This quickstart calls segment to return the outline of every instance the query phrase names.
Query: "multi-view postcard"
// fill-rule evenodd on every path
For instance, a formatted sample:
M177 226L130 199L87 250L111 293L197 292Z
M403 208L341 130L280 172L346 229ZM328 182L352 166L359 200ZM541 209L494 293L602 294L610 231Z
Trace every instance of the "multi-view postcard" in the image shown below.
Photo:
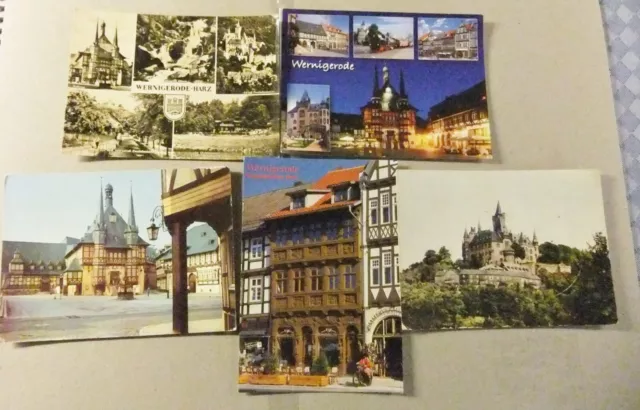
M489 119L483 50L483 18L479 15L449 15L299 10L285 9L283 13L282 48L281 108L284 118L281 127L281 152L287 156L418 160L479 161L492 158L492 136Z
M600 173L588 170L533 171L430 171L402 170L398 176L399 199L399 233L402 240L401 269L403 322L410 331L428 331L482 328L514 328L559 327L614 324L617 318L605 221Z
M276 17L270 16L207 17L149 15L77 10L72 21L67 101L64 124L63 151L90 159L156 159L241 160L245 155L260 156L277 155L279 140L279 89L276 65Z
M403 394L402 340L402 316L400 304L399 260L395 183L397 163L388 161L270 158L246 158L244 165L242 239L242 262L238 288L240 351L238 382L240 391L269 392L347 392Z
M226 333L237 329L232 229L231 174L227 167L211 169L168 169L164 170L13 175L6 178L0 284L0 342L28 342L203 333ZM66 198L42 206L42 198Z

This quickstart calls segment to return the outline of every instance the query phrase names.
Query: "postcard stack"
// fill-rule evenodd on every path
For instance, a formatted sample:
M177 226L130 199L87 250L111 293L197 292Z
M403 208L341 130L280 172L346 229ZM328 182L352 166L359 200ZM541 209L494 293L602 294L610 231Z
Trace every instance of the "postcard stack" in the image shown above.
M494 159L484 67L483 16L299 10L284 9L279 16L174 16L78 11L73 20L62 150L86 160L189 159L244 162L242 176L218 161L209 167L53 174L12 175L6 178L0 287L0 339L12 343L195 334L237 334L239 367L229 370L242 392L341 392L403 394L403 334L444 330L558 327L611 324L617 322L600 179L597 171L439 171L413 170L411 160L485 162ZM66 198L43 207L41 198Z

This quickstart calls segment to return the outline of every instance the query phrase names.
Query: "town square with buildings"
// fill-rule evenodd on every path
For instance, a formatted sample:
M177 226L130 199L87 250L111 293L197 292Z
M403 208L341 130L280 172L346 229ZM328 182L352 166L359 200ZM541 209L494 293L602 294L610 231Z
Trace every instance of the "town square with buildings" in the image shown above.
M433 16L385 14L365 16L350 12L327 15L305 14L292 11L287 16L288 26L285 34L288 45L283 52L283 77L288 91L281 96L283 112L286 117L281 147L284 152L293 154L302 149L309 156L324 155L340 158L436 159L470 161L493 158L492 134L490 129L482 45L480 37L482 22L477 16ZM305 54L304 47L325 47L329 39L321 35L322 22L333 21L347 17L351 19L350 31L351 57L353 70L308 69L326 64L342 67L340 60L328 55L317 61L314 53ZM304 91L291 92L291 86L308 88L326 85L330 90L330 97L327 101L330 124L324 150L301 148L306 133L318 141L325 139L317 121L323 126L325 105L311 99L302 98ZM449 65L438 60L457 60L459 64ZM444 38L447 44L438 47Z
M478 58L478 46L479 26L477 18L419 18L418 23L418 54L420 59L427 60L454 60L463 61L467 60L476 61Z
M349 16L336 14L337 15L303 14L289 14L289 21L288 25L289 33L289 46L293 52L292 55L315 57L341 57L348 58L350 53L349 22Z
M249 158L245 162L243 202L242 251L239 297L240 303L240 354L239 387L241 391L290 390L402 393L402 353L399 263L395 179L397 164L393 161L294 160ZM356 365L366 351L373 363L373 384L363 389L353 382ZM328 384L315 385L303 381L313 379L319 361L326 360ZM261 373L274 380L281 380L280 386L260 384ZM303 382L294 386L294 380Z
M232 253L231 181L228 168L214 169L180 169L176 170L12 176L7 183L0 288L0 339L17 342L51 340L84 339L212 332L221 332L235 329L234 263ZM48 207L32 206L25 210L23 202L34 190L51 191L67 196L77 189L95 192L95 197L89 195L71 205ZM43 233L25 226L25 221L55 221ZM192 197L205 194L211 198L191 205ZM207 192L218 193L212 197Z

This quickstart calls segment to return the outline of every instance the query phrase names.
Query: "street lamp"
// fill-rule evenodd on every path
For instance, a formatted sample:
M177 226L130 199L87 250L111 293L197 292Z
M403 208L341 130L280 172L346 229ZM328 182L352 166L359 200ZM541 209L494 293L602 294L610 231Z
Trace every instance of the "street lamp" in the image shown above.
M164 216L163 209L162 205L155 207L152 213L151 222L150 226L147 229L148 236L150 241L156 241L161 227L166 233L167 228L164 222ZM160 226L156 226L155 222L158 218Z

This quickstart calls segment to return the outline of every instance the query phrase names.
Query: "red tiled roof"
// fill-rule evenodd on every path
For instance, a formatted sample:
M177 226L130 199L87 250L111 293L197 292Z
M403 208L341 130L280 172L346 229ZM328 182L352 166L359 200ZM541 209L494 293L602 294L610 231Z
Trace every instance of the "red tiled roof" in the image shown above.
M310 207L299 208L292 210L287 209L273 213L269 215L265 218L266 220L275 219L300 215L305 214L318 212L346 207L354 204L359 201L346 201L335 203L324 203L320 204L322 199ZM331 194L326 194L323 198L328 197L330 201Z
M330 186L338 183L351 181L358 182L360 173L364 170L364 166L359 166L355 167L342 169L335 169L330 171L312 185L311 189L325 189Z
M332 193L328 192L312 205L305 207L292 210L286 209L271 213L265 217L266 220L292 216L339 208L354 204L358 201L347 201L331 204ZM346 182L358 182L360 173L364 170L364 166L355 167L342 169L335 169L328 172L316 182L311 185L310 190L326 189L333 185Z
M426 33L421 36L420 35L419 41L423 41L428 38L430 37L430 33L428 33L430 32Z

